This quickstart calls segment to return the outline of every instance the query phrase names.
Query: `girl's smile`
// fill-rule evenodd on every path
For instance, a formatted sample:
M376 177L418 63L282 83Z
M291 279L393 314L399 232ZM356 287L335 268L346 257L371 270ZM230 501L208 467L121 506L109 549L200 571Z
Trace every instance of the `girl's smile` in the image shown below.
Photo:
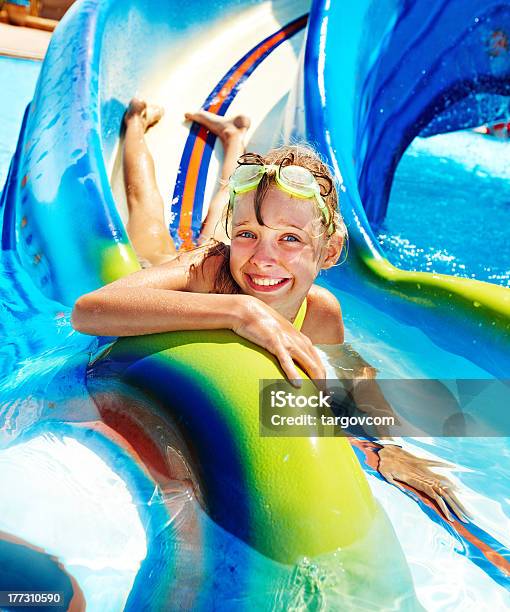
M283 277L279 278L272 277L253 274L249 274L245 273L246 278L248 282L252 287L256 291L269 292L273 292L285 286L292 279Z

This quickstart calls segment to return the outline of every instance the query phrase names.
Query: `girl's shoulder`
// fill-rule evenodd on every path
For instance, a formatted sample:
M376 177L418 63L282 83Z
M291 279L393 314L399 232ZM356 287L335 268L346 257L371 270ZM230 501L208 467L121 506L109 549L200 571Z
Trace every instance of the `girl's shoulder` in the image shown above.
M307 296L307 313L301 331L310 338L314 344L341 344L344 340L344 328L342 314L340 305L337 299L331 292L324 288L313 284Z

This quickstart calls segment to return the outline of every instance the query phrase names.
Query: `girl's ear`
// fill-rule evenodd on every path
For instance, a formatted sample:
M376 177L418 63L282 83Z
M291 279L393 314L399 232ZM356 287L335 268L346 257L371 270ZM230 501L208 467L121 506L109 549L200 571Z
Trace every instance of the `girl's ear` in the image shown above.
M330 238L326 247L325 246L326 253L322 264L321 269L327 269L331 267L336 264L339 258L342 251L344 240L340 234L336 233Z

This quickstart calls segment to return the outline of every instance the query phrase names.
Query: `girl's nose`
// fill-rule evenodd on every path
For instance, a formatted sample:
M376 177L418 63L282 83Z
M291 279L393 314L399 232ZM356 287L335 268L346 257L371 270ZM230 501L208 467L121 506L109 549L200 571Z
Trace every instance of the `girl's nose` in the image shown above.
M275 246L272 241L268 240L259 240L250 258L250 262L256 265L260 266L273 264L277 262L276 254L276 250Z

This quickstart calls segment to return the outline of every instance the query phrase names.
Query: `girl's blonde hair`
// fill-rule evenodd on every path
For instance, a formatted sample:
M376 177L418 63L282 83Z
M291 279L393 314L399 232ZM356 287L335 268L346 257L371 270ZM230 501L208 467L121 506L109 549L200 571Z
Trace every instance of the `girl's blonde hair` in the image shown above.
M246 163L245 159L252 156L257 158L266 165L274 165L278 166L295 165L308 169L315 177L321 189L321 194L328 210L329 224L317 207L318 214L321 218L325 235L331 226L333 230L330 235L339 234L344 241L347 233L345 225L339 211L338 193L335 187L335 180L329 167L315 150L309 144L299 143L300 144L285 145L272 149L264 156L247 153L240 158L238 163ZM256 189L254 204L256 217L259 224L264 225L261 211L261 207L268 190L276 181L274 173L265 173ZM224 214L225 230L228 235L233 213L233 202L231 201Z

